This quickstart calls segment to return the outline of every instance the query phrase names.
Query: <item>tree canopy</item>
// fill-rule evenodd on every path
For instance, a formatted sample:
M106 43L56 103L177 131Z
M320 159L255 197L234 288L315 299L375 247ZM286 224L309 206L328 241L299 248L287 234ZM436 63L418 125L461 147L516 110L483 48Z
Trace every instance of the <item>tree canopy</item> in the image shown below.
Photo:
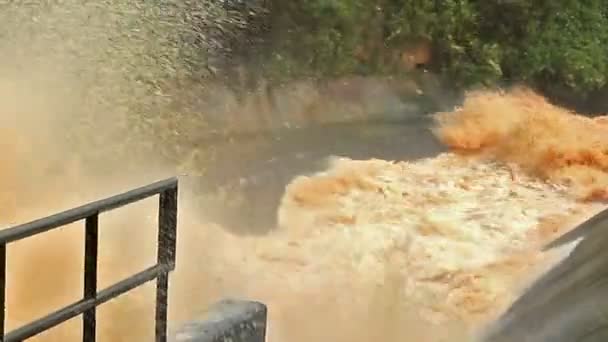
M432 43L433 59L428 67L444 73L460 84L467 86L500 82L527 82L532 85L559 84L583 93L605 86L608 67L608 7L604 1L596 0L577 1L571 0L549 1L495 0L271 0L272 37L274 44L270 65L282 75L333 76L350 73L395 72L399 65L391 55L398 52L414 40L427 39Z

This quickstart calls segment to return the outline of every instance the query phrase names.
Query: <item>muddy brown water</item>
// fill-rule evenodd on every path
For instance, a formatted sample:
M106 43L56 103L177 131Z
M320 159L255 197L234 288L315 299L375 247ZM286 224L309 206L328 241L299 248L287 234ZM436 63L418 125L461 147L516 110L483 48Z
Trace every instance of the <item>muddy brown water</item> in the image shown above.
M296 176L321 171L326 168L327 158L333 156L345 157L364 160L374 158L401 161L433 156L444 150L430 130L431 118L422 114L404 120L337 123L299 129L287 129L270 133L249 134L232 138L231 142L225 141L216 143L216 159L203 178L186 177L187 181L204 193L216 194L224 190L229 193L228 198L219 196L220 200L211 198L201 203L201 211L208 213L210 219L236 232L243 234L253 234L262 233L274 228L276 224L276 213L285 188ZM255 152L251 155L244 155L240 152L253 146ZM233 213L239 212L238 219Z
M231 142L217 145L217 161L207 174L204 182L194 182L212 192L224 187L243 197L241 201L231 207L225 199L215 203L208 202L204 203L212 219L239 234L261 234L275 227L277 210L286 185L296 176L320 171L326 168L326 159L331 156L340 156L356 159L368 159L375 158L400 161L434 156L445 150L430 131L431 121L429 116L423 114L404 120L391 122L385 121L332 124L296 130L287 130L270 134L255 134L236 138ZM573 254L528 290L493 327L488 335L484 336L485 341L605 341L607 335L604 299L606 286L596 280L598 274L603 274L604 257L585 258L593 249L581 244ZM254 145L255 157L242 156L239 152ZM579 260L578 266L572 268L573 260ZM592 239L587 240L607 241L605 238ZM239 219L235 218L234 212L239 212Z

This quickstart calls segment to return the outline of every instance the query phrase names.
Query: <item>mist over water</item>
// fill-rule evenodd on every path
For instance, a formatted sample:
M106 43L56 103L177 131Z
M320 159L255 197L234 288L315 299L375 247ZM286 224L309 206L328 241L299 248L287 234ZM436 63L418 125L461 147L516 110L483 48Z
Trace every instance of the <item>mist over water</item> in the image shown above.
M521 236L538 217L516 216L526 200L553 199L552 207L578 209L572 199L527 179L516 186L523 200L508 198L498 183L511 179L507 170L492 164L476 165L449 158L409 164L395 164L381 161L328 163L327 156L403 160L432 156L444 150L432 135L422 107L399 102L400 91L375 79L358 79L347 85L342 79L325 98L304 82L296 82L281 93L282 103L269 121L273 134L214 145L209 143L206 118L221 120L231 114L244 121L243 128L268 114L268 106L256 104L257 98L237 104L223 85L204 84L206 100L195 105L146 81L183 68L166 51L175 47L172 39L182 33L183 22L153 12L151 18L140 13L142 3L114 0L94 4L69 1L28 6L1 5L0 32L15 33L0 42L0 135L1 153L0 196L2 225L21 223L166 177L186 173L180 180L177 269L170 278L170 328L174 330L189 319L197 318L211 304L225 297L249 298L269 304L269 341L466 341L481 320L476 310L495 314L499 309L490 295L512 295L511 288L476 283L488 275L514 287L530 260L514 260L500 253L514 241L526 240ZM80 298L82 285L83 223L79 223L9 247L8 322L10 330ZM155 263L157 200L151 199L100 216L100 289ZM507 229L482 246L464 230L425 214L447 203L442 184L451 185L459 171L464 181L475 171L481 185L495 190L474 192L471 206L501 200L512 206L514 217L525 223L516 234ZM154 297L152 283L99 307L98 335L101 341L153 341ZM32 340L43 341L78 341L81 333L79 317ZM355 116L364 117L377 106L396 109L399 123L349 124ZM413 291L417 280L408 273L443 272L442 266L453 272L450 282L429 277L420 291ZM442 297L451 281L463 286L462 297ZM285 120L310 126L300 130L278 130ZM142 31L129 26L157 20L160 24ZM497 261L486 268L475 269L479 248L482 261ZM296 176L329 169L329 174L295 180ZM314 107L321 118L307 118L300 109ZM425 234L443 235L435 249ZM513 109L493 108L492 102L483 102L489 111ZM468 215L464 207L454 209L457 214ZM457 187L455 192L466 197L469 193ZM340 105L352 116L340 114ZM508 217L495 224L516 221ZM456 254L444 258L445 249ZM542 190L527 190L530 184ZM475 226L475 220L461 222Z
M180 166L162 155L141 152L145 147L176 143L162 135L148 135L150 125L161 131L180 127L181 116L176 113L146 117L131 112L133 102L141 101L146 105L164 102L141 95L148 89L139 82L137 73L162 73L158 65L145 58L159 52L130 36L134 32L120 23L122 9L136 21L138 6L127 7L110 1L96 5L68 1L50 4L2 5L2 31L12 33L10 40L5 36L0 44L3 59L0 68L0 113L3 145L2 194L4 225L24 222L181 172ZM329 338L333 340L368 340L352 328L357 320L378 329L364 329L376 337L383 335L386 322L381 308L373 322L369 322L367 299L375 275L364 275L360 283L352 280L353 273L328 264L340 277L313 284L303 292L289 292L289 279L272 272L267 278L253 256L257 243L272 252L286 241L279 235L254 238L230 234L205 218L214 214L194 204L201 193L182 187L180 201L178 266L171 280L170 317L172 329L195 316L210 304L226 296L244 297L281 303L271 307L272 317L288 319L290 340ZM82 285L83 223L79 223L13 245L9 247L8 328L13 329L80 298ZM100 223L100 289L155 262L156 202L150 200L102 215ZM99 307L99 340L118 341L144 341L153 339L153 283ZM33 339L41 341L77 341L82 331L77 318ZM345 292L362 299L355 309L354 303L335 303L334 298L343 302ZM279 247L279 259L286 258L285 267L291 265L289 252ZM284 174L284 183L301 171L294 167ZM388 333L396 338L397 321ZM313 161L325 157L323 153L305 159ZM143 119L146 129L132 122ZM271 335L276 336L277 327L271 325ZM326 325L330 318L337 319L331 326ZM281 194L277 191L273 195L277 202ZM340 288L347 284L355 289ZM338 305L340 312L331 311Z

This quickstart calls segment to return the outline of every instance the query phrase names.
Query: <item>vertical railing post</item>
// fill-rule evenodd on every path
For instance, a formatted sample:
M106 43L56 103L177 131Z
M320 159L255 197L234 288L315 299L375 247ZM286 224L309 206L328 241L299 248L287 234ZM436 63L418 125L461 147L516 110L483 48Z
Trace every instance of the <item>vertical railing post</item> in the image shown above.
M1 242L0 247L0 342L4 342L5 338L6 307L6 273L7 261L6 244Z
M156 342L167 342L167 317L168 295L168 272L174 269L175 265L176 239L177 213L177 186L166 190L161 193L159 197L159 219L158 242L158 248L157 252L158 264L163 270L157 279L156 300Z
M156 342L167 342L168 275L175 267L177 216L177 200L178 190L177 179L173 178L137 189L44 218L0 231L0 342L15 342L29 339L78 315L83 314L83 342L96 342L96 307L101 304L151 280L157 277L156 312ZM85 243L83 299L6 334L6 306L7 244L46 232L85 218ZM97 293L98 270L99 214L157 194L160 198L159 203L159 215L157 265L113 285Z
M159 195L159 223L158 246L158 263L169 266L171 271L174 269L175 265L176 238L177 216L177 201L178 193L177 186L166 190Z
M97 294L98 258L98 215L97 213L86 218L85 225L85 247L84 270L84 299L86 300L95 298ZM83 342L96 342L96 305L83 313Z

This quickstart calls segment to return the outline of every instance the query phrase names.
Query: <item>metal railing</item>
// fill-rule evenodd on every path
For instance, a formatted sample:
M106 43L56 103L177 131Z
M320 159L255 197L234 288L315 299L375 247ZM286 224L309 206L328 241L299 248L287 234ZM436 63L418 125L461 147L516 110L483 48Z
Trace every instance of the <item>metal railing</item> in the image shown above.
M168 273L175 268L178 180L173 178L155 183L44 218L0 231L0 342L13 342L22 341L54 327L78 315L83 315L83 341L92 342L96 341L96 307L145 283L157 279L156 294L156 342L165 342L167 338ZM85 220L84 288L82 299L48 315L5 334L6 296L6 248L7 244L49 231L81 220ZM151 197L159 194L159 221L157 255L157 264L149 268L100 291L97 290L98 230L99 214Z

